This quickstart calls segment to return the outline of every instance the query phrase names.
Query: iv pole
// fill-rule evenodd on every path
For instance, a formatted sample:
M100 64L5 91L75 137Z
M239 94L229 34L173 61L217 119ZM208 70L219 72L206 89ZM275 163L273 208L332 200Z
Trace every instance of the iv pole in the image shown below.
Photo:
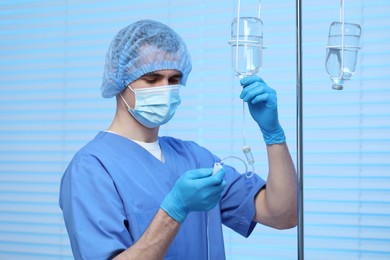
M302 8L301 4L301 0L296 0L296 37L297 57L296 55L297 63L297 86L296 90L297 94L297 120L296 124L297 130L297 175L298 207L298 249L298 260L304 260L304 225L303 202L303 147L302 110L302 46L302 29L302 14L301 12Z

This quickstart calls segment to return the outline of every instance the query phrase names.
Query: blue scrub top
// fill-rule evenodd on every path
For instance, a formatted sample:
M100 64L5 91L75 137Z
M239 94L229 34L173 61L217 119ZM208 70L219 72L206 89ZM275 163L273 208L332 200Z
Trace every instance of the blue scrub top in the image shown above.
M194 168L211 168L219 159L206 149L190 141L184 141L170 137L159 137L159 142L166 162L158 160L146 150L134 142L124 137L109 132L101 132L76 154L63 175L60 190L60 203L75 259L109 259L131 246L140 238L157 212L162 201L169 192L181 174ZM225 179L227 184L219 205L208 212L191 212L182 225L164 259L180 259L193 260L206 259L209 252L212 259L225 259L222 223L245 237L249 236L256 224L253 220L255 213L254 199L259 190L266 184L256 173L252 178L248 178L225 165ZM208 228L207 214L209 218Z

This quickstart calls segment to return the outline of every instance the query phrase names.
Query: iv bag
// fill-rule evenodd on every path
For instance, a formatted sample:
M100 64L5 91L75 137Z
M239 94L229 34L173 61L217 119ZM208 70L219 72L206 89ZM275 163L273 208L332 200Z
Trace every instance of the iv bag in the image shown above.
M328 43L326 55L326 70L333 83L333 89L341 90L343 87L344 81L350 79L356 70L357 56L359 48L361 29L360 25L351 23L333 22L330 27L328 39Z
M258 72L262 64L263 35L263 24L260 18L252 17L241 17L233 19L231 26L231 40L228 42L231 46L231 55L233 70L235 71L236 75L242 78L243 77L255 74Z

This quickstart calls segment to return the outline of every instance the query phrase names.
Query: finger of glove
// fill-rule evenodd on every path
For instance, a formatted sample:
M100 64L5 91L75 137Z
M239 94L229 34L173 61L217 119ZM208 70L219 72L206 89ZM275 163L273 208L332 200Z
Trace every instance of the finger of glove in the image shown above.
M212 200L210 200L208 205L205 208L206 211L210 210L216 206L219 202L221 200L222 196L219 194L212 198Z
M246 87L241 91L240 98L245 99L245 98L249 98L254 95L263 93L267 93L271 94L276 95L276 91L268 86L266 83L262 82L254 82Z
M276 93L274 90L266 86L258 87L252 85L246 88L250 88L248 90L244 89L241 94L242 97L244 101L249 103L252 104L258 104L262 102L263 103L268 107L276 107L277 102Z
M227 184L225 179L223 179L223 180L220 186L221 186L222 190L224 190L224 188L225 188Z
M220 184L223 180L224 181L225 172L225 168L222 167L222 169L215 173L213 176L215 178L216 184Z
M226 181L224 180L218 185L216 185L211 188L213 188L211 192L212 195L213 193L213 196L221 195L224 190L224 189L226 186Z
M226 185L226 181L224 179L220 185L213 186L209 186L205 187L203 191L199 194L200 196L197 201L198 205L194 205L193 208L195 208L198 210L208 210L214 207L220 201L222 197L222 193Z
M200 168L198 169L190 170L185 173L186 178L193 179L199 179L206 178L212 175L213 168Z
M219 185L223 182L225 173L225 169L223 167L222 169L213 175L209 177L204 178L200 181L202 181L202 186L214 186Z
M253 76L248 76L243 78L243 79L240 80L240 83L244 88L249 85L255 82L265 83L262 78L259 77L255 75L251 75Z
M209 186L206 187L206 188L208 191L208 193L213 195L214 196L218 194L221 194L226 186L226 181L223 179L221 182L221 183L215 185Z
M268 93L260 95L254 97L250 102L250 103L255 105L256 104L262 103L265 104L266 107L272 109L276 109L277 107L277 101L276 96Z
M201 188L203 189L197 191L196 196L192 200L188 200L187 207L189 211L200 210L205 210L211 206L213 207L219 201L222 196L221 186L208 186L206 187Z

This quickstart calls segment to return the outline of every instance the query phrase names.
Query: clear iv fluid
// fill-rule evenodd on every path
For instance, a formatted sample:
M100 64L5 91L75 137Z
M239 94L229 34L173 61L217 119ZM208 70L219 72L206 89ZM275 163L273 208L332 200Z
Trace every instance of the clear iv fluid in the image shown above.
M349 35L344 35L344 56L343 56L342 49L340 44L342 40L340 35L335 36L329 36L328 46L335 46L327 48L326 65L326 69L332 81L336 84L343 84L345 80L349 80L352 76L355 71L356 67L357 61L358 48L350 46L358 46L359 40L359 36ZM342 64L342 56L344 59L343 63L343 68L341 68Z
M241 17L233 19L231 26L231 38L229 42L231 46L231 51L232 67L238 77L243 77L255 74L258 72L262 64L263 34L262 32L263 26L262 22L260 18L252 17Z
M231 50L232 58L232 65L234 70L238 76L247 76L255 74L258 72L261 66L262 47L260 47L262 42L262 37L248 36L250 37L246 37L245 42L242 42L238 42L238 46L233 42ZM249 44L246 42L250 42Z
M344 80L349 80L355 72L357 63L357 57L361 32L361 28L358 24L339 22L333 22L330 26L328 40L325 65L328 74L333 83L332 88L338 90L343 89Z

